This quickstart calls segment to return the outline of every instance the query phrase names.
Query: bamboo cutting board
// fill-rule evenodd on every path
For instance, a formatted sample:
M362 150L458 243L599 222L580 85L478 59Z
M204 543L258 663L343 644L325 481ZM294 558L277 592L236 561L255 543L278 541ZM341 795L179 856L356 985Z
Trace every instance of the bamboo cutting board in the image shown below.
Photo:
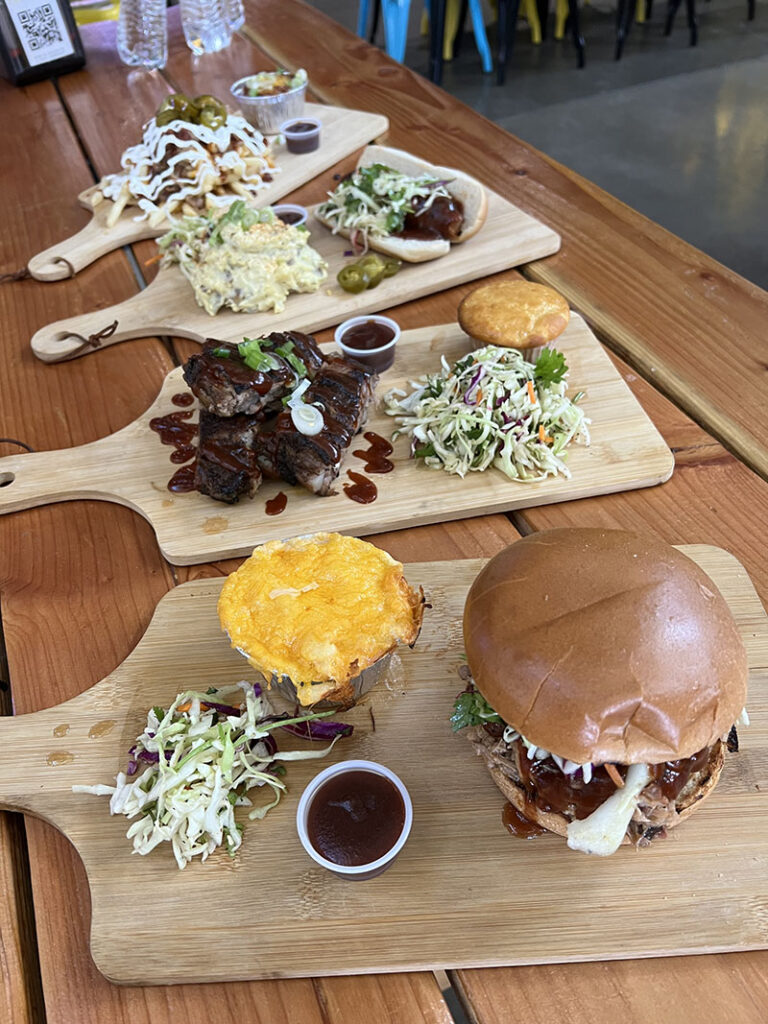
M321 146L312 154L293 154L282 145L275 147L275 155L280 171L256 198L259 205L269 206L386 132L389 124L386 116L326 105L308 103L305 108L307 115L322 120ZM42 281L62 280L70 276L70 265L75 274L101 256L119 247L161 235L169 229L167 223L152 229L145 220L137 221L138 207L127 207L112 228L106 227L106 218L113 204L107 199L94 208L91 201L97 186L93 186L77 196L80 204L92 212L92 218L81 231L69 238L48 248L30 259L28 269L33 277Z
M622 848L612 858L589 858L568 850L562 838L548 835L527 843L508 836L501 823L502 797L464 737L452 734L448 722L453 697L462 687L457 672L462 660L461 620L466 593L483 560L407 565L408 581L424 585L432 605L416 648L404 651L393 674L348 714L356 729L322 762L290 763L286 778L290 792L264 822L247 824L243 847L233 862L224 853L179 872L169 850L157 850L145 858L132 855L125 819L109 817L106 798L71 794L72 784L111 783L152 705L168 703L181 688L224 685L250 675L247 663L230 648L217 623L216 602L223 580L200 580L180 586L162 599L144 637L123 664L90 690L57 707L0 722L0 806L39 815L67 835L84 861L92 896L91 950L97 966L111 981L133 985L608 959L758 948L768 945L768 623L746 571L729 553L705 545L681 548L708 572L730 605L748 647L750 728L740 730L741 751L730 756L716 792L689 821L644 851ZM394 866L373 881L340 880L313 863L301 848L293 825L299 796L310 778L330 761L350 758L379 760L401 776L413 798L414 824L410 839Z
M351 261L343 254L350 251L350 241L332 233L310 216L312 244L328 263L328 277L317 293L289 295L284 313L235 313L226 309L211 317L195 301L192 289L177 266L161 269L152 283L144 290L115 306L56 322L38 330L31 340L33 352L43 361L54 362L82 355L124 340L161 334L187 338L201 343L209 337L236 342L273 331L279 321L279 330L295 329L310 332L339 323L352 316L381 310L549 255L560 249L560 238L554 231L490 191L487 222L474 238L452 247L450 253L437 260L419 264L405 264L398 274L357 295L344 292L336 282L336 273Z
M144 415L119 432L84 446L58 451L10 456L0 460L0 514L62 500L92 498L116 501L137 510L154 526L161 551L170 562L183 565L249 553L255 544L325 528L360 535L652 485L668 479L675 463L669 449L583 320L576 314L556 343L570 366L571 393L584 390L583 409L592 420L590 448L573 444L567 459L573 476L524 485L512 482L495 470L469 474L464 480L428 468L409 458L409 439L401 437L395 444L395 472L373 476L380 495L372 505L360 505L347 498L341 487L347 468L362 471L363 463L350 453L368 447L362 439L353 443L345 459L336 494L321 499L301 488L267 480L252 499L228 506L197 493L171 494L166 485L177 467L169 461L170 451L148 427L151 418L180 410L170 402L173 394L186 390L180 367L170 372L155 403ZM475 346L455 324L404 332L398 344L395 365L381 377L377 390L377 405L365 427L388 437L396 424L379 409L383 393L439 367L441 354L454 361ZM264 503L281 489L289 496L286 510L280 516L266 516Z

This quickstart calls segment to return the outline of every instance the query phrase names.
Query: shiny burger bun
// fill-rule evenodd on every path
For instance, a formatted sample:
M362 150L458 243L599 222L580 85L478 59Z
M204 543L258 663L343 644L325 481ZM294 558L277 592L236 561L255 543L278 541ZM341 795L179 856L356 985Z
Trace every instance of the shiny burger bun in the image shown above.
M464 641L469 666L478 689L500 716L534 744L577 763L652 764L689 757L726 735L746 704L747 656L740 634L726 603L709 577L690 559L662 541L616 530L566 528L532 534L507 548L487 563L469 590L464 617Z
M488 200L486 191L479 181L456 169L436 166L399 149L372 145L366 148L358 162L357 169L378 163L383 164L401 173L413 176L428 174L446 182L446 190L463 204L464 222L460 236L453 244L458 244L474 236L484 224L487 216ZM369 248L411 263L428 261L446 255L450 250L452 243L445 239L407 239L392 235L383 237L368 237ZM332 228L332 221L322 217L315 211L315 216L322 223ZM341 229L337 234L349 238L351 233L346 229Z
M526 280L503 280L479 286L467 294L458 307L458 321L463 330L473 338L485 344L522 349L541 346L553 341L564 331L569 322L570 312L567 300L552 288Z

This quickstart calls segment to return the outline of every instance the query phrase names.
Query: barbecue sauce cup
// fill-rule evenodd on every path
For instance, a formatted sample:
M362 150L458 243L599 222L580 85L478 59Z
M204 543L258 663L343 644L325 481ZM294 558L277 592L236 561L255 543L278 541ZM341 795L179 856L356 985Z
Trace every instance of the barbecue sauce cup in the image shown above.
M374 315L354 317L345 321L335 330L335 341L345 356L352 358L370 370L380 373L391 367L395 358L395 349L401 333L399 325L393 320L387 317Z
M350 760L333 765L320 772L305 789L298 805L296 823L300 840L306 852L315 862L340 877L353 880L363 880L373 878L387 870L397 857L409 837L413 818L412 804L408 791L398 776L384 765L364 760Z

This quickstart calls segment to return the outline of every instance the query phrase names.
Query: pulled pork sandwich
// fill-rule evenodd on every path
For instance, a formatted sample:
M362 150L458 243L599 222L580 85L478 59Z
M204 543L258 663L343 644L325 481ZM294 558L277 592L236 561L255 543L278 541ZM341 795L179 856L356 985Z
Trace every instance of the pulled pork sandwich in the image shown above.
M646 845L689 816L713 790L722 771L726 749L739 749L735 723L746 719L747 654L727 604L709 578L693 561L665 543L621 531L594 529L558 529L531 535L507 548L488 563L469 590L464 616L464 638L468 663L467 686L457 699L452 720L454 730L464 729L507 800L527 822L566 837L570 848L600 855L612 854L622 844Z

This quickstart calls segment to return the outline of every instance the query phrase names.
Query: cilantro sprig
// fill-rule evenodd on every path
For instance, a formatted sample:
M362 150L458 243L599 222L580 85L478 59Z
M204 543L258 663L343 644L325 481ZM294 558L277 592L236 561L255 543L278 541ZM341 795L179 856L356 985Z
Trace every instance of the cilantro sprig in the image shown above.
M495 723L502 723L503 719L499 716L481 694L476 689L469 689L459 694L454 703L454 711L450 718L452 730L456 732L467 727Z
M535 364L534 379L537 384L557 384L563 380L568 370L564 355L556 349L545 348L539 356Z

